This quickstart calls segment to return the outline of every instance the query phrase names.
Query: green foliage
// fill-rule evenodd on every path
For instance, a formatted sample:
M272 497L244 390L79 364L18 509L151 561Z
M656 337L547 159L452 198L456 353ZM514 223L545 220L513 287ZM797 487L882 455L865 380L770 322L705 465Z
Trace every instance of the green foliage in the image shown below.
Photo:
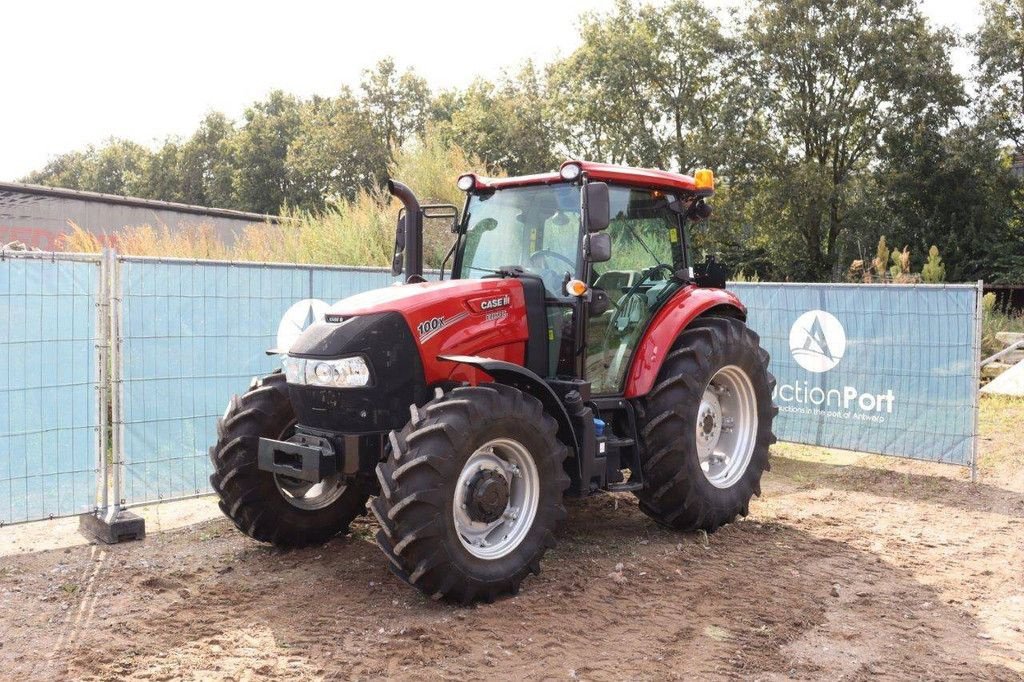
M689 171L702 165L714 168L719 179L712 218L691 237L694 251L715 255L735 272L762 279L882 281L915 278L1004 282L1024 281L1024 188L1012 169L1014 155L1024 151L1024 11L1021 0L983 0L983 24L968 40L979 60L972 89L979 92L968 108L963 84L949 64L955 37L925 21L918 0L760 0L741 13L716 12L697 0L618 0L609 12L581 16L578 48L546 65L524 64L476 80L467 87L432 94L425 79L385 58L365 71L357 88L326 97L298 98L278 90L250 106L237 123L217 112L207 114L192 137L168 139L155 150L122 139L61 155L25 179L31 182L271 213L283 211L300 221L385 203L380 188L390 171L425 197L462 203L449 178L460 171L521 174L551 170L567 157ZM364 219L364 228L344 228L373 244L375 227ZM874 256L869 249L884 229L890 244L906 245L894 254L882 239ZM450 152L465 159L464 167L452 170Z
M927 283L940 283L945 281L946 273L945 265L943 263L937 246L932 245L929 250L928 260L923 267L921 273L923 280Z
M619 0L610 14L584 14L581 27L582 45L565 59L553 64L550 71L551 114L556 122L558 138L567 154L616 163L689 169L699 160L705 160L716 146L716 137L736 123L715 117L731 84L725 62L729 47L716 17L697 0L675 0L662 7Z
M1024 333L1024 310L1014 310L1006 306L998 306L994 292L983 296L982 343L982 357L987 357L1003 349L1005 345L997 339L997 334L1001 332Z
M894 282L903 281L906 276L910 274L911 270L910 265L910 255L909 248L905 246L902 252L894 249L891 254L892 265L889 270L890 279Z
M430 107L430 90L425 80L410 69L399 73L393 59L386 58L379 61L374 68L365 70L361 86L363 93L363 103L377 137L388 148L399 148L407 139L424 132Z
M794 273L802 279L821 280L835 276L842 238L850 232L850 220L858 194L857 182L877 156L884 132L895 127L920 120L927 114L948 117L964 99L962 84L952 71L948 57L954 41L950 34L930 28L915 0L766 0L751 16L744 36L752 51L750 83L763 91L763 102L776 118L772 133L779 148L791 150L776 168L766 169L775 177L792 179L777 192L779 208L785 212L804 252Z
M984 96L978 99L982 114L988 118L1002 137L1010 139L1018 152L1024 151L1024 69L1021 64L1024 57L1024 7L1020 0L983 0L982 5L984 20L980 28L970 39L978 60L977 70L978 82Z
M990 292L983 295L982 302L983 313L990 313L994 311L997 302L997 298L995 292Z
M496 170L500 169L514 175L534 173L554 168L559 162L552 150L554 135L552 125L545 111L547 96L544 79L531 62L527 62L514 78L507 78L497 84L478 78L462 93L452 92L442 95L438 110L438 128L449 143L457 144L471 154L483 160L489 169Z
M282 223L252 225L237 234L231 244L224 243L211 226L200 226L181 231L144 225L125 227L114 234L119 250L126 254L255 261L386 266L390 263L400 203L379 187L370 190L360 189L351 198L339 197L328 201L322 210L312 211L291 207L284 208ZM481 163L463 153L461 149L444 142L429 129L423 137L410 139L395 154L395 160L387 167L390 173L408 180L417 187L424 202L452 202L464 198L455 186L456 177L468 169L480 169ZM454 238L447 225L427 221L424 252L427 267L438 267ZM102 248L102 240L75 226L62 245L63 250L94 253Z

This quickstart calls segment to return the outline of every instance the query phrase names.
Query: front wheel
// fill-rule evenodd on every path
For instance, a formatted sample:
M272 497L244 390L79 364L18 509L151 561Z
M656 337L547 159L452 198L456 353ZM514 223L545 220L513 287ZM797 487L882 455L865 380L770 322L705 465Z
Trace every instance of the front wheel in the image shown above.
M538 573L542 555L555 544L554 532L566 515L561 496L570 483L562 465L569 451L556 437L557 424L537 399L514 388L496 383L472 387L460 387L412 410L412 421L399 433L391 433L391 454L377 469L381 493L370 505L381 526L376 538L396 575L431 596L467 603L479 599L490 601L501 594L515 593L528 573Z
M297 547L319 544L348 529L349 524L357 515L364 514L369 492L369 481L359 478L347 481L338 473L315 484L259 470L257 460L260 437L286 441L294 432L296 420L283 373L277 372L255 381L249 391L242 395L233 397L224 415L217 423L218 441L209 451L214 470L209 481L220 499L219 506L241 531L257 540L284 547Z
M768 372L768 354L760 347L758 336L738 319L711 317L701 318L683 332L665 360L653 389L647 397L641 431L645 447L645 488L636 493L642 510L660 523L676 529L714 531L722 525L748 513L750 498L761 493L760 482L763 471L769 468L768 450L775 441L771 423L778 410L771 402L776 379Z

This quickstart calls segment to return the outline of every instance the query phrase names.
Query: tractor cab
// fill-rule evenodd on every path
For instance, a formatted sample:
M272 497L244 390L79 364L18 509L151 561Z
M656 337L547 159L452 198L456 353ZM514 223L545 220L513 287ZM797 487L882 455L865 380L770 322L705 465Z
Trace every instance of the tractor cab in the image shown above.
M513 277L524 281L529 307L542 310L544 355L530 364L530 369L548 380L586 379L593 394L610 395L623 392L627 368L643 330L653 314L672 294L695 279L688 247L687 223L709 216L705 199L713 193L714 181L712 171L699 171L697 178L569 160L557 173L494 180L467 173L458 180L467 197L461 220L456 224L451 279L473 279ZM401 264L402 236L397 237L395 264Z

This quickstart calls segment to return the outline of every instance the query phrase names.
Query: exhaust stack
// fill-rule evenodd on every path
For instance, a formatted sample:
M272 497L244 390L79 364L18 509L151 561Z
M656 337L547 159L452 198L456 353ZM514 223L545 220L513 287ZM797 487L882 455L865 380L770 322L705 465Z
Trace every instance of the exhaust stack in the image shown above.
M399 199L405 207L404 226L404 244L402 250L405 260L404 273L406 277L406 282L423 281L423 259L422 248L423 214L420 204L412 190L401 182L389 179L387 185L389 193Z

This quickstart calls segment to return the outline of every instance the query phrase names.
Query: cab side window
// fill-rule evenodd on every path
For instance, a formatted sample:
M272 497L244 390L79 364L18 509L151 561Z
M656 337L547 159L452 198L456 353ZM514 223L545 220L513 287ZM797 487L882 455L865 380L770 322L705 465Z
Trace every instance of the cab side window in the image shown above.
M683 263L678 215L667 206L675 197L658 191L613 187L610 191L611 223L608 230L612 238L612 258L607 262L594 265L592 288L604 290L612 306L605 313L589 318L586 369L595 394L613 394L620 391L633 353L653 313L679 285L671 276Z

